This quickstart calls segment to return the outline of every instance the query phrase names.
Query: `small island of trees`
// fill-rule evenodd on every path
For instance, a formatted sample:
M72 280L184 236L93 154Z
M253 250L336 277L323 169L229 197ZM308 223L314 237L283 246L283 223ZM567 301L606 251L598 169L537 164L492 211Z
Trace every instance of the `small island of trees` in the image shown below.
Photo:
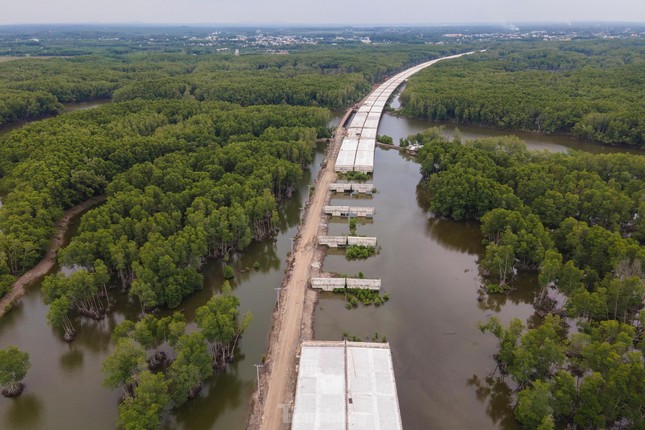
M30 366L29 354L20 350L16 346L11 346L5 349L0 349L0 386L4 387L1 394L6 397L14 397L20 395L25 387L22 381L25 377Z

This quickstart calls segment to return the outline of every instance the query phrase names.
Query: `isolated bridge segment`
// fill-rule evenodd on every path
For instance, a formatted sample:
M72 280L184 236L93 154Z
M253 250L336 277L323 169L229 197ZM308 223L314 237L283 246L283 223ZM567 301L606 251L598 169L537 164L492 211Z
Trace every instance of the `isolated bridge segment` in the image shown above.
M371 343L310 341L302 343L292 425L291 430L402 430L402 425L394 372L389 344L385 343Z

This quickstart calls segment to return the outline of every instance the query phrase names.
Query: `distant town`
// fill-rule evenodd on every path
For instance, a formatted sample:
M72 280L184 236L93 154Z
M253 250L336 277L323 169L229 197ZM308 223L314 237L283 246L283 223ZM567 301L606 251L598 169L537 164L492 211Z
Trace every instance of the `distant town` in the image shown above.
M76 46L81 42L86 45L93 42L98 46L117 52L147 50L173 51L188 50L195 54L208 52L265 53L284 55L295 49L316 45L368 45L419 44L441 45L448 43L468 43L500 41L566 41L590 39L636 39L645 37L645 27L641 24L594 24L562 25L546 24L541 26L534 24L525 26L506 24L501 26L379 27L362 28L358 27L301 28L291 27L223 27L171 26L167 27L143 26L87 26L83 25L19 26L0 26L0 55L78 55Z

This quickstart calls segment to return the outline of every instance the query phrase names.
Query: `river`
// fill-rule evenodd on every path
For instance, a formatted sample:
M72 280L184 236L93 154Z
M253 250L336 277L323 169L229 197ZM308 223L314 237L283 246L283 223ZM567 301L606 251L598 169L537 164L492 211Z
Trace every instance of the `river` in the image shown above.
M421 179L418 163L397 151L376 148L374 184L378 191L373 197L360 199L360 205L375 206L375 219L357 228L358 235L376 236L381 250L378 255L362 261L347 261L341 251L327 253L323 269L332 272L355 274L362 271L366 278L381 278L384 292L389 294L391 300L379 308L359 306L356 310L346 310L342 296L324 293L316 309L315 333L316 339L340 339L343 332L366 339L375 335L386 336L391 346L404 429L517 429L510 402L510 391L506 385L488 377L495 371L496 338L489 334L481 334L476 324L494 314L506 323L513 317L530 322L536 318L531 304L536 291L536 275L523 273L518 280L519 289L507 296L492 296L481 302L477 300L480 283L477 261L484 251L479 225L473 222L458 222L433 218L426 211L427 197L418 186ZM625 150L572 139L565 136L546 136L474 127L458 127L464 139L514 134L525 140L531 149L561 152L570 149L605 153ZM455 126L411 119L386 114L379 125L379 134L393 137L394 141L433 126L442 125L445 136L454 136ZM347 234L347 219L336 218L330 221L329 235ZM332 204L352 204L350 197L343 195L332 198Z
M408 429L437 428L515 429L507 388L499 384L488 388L485 378L494 368L495 341L491 335L482 335L475 326L489 315L498 315L504 322L515 316L525 320L532 316L533 276L524 276L521 281L526 286L515 293L478 302L476 290L479 285L476 262L483 250L478 224L431 219L424 209L426 196L416 190L420 177L418 163L394 150L377 149L374 182L378 192L371 199L360 202L377 207L374 223L359 225L358 234L377 236L382 249L380 254L362 262L347 262L343 255L327 255L324 269L382 278L384 290L390 294L390 301L380 308L362 307L346 311L342 298L334 295L323 295L317 307L315 327L317 339L339 339L343 331L363 337L377 333L387 336L391 344L404 427ZM61 334L46 325L46 311L38 286L34 286L15 309L0 320L0 349L13 344L30 353L32 366L25 381L26 391L17 399L0 398L0 428L23 429L50 429L73 428L113 429L121 391L102 388L100 365L114 347L109 338L113 327L125 318L135 318L139 306L122 299L115 312L101 322L83 321L79 337L71 344L63 343ZM255 383L255 363L261 363L277 292L284 273L284 261L297 226L300 208L308 195L308 188L319 169L324 147L318 144L314 163L301 182L293 199L282 202L280 210L280 232L276 242L255 243L233 263L236 273L233 287L241 302L240 311L250 310L256 318L241 340L239 357L228 370L210 379L198 397L168 414L163 429L242 429ZM190 297L180 308L191 321L196 308L204 304L222 284L222 262L215 261L206 265L204 289ZM378 132L399 138L434 124L385 115ZM347 232L345 218L330 222L330 234ZM551 137L535 136L543 145L561 151ZM245 271L258 261L261 269Z
M95 108L102 105L107 104L112 102L111 99L100 99L83 102L63 103L64 109L63 113L85 110ZM4 135L12 131L20 128L32 122L38 121L45 118L37 118L39 119L17 121L0 126L0 136Z

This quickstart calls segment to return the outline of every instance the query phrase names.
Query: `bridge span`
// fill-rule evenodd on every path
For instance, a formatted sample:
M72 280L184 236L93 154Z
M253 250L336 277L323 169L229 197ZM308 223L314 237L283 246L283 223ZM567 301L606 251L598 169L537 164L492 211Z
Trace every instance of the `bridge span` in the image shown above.
M335 171L343 173L354 171L365 173L371 173L374 169L374 159L377 131L382 114L387 102L394 92L398 88L412 75L442 60L453 59L473 52L469 52L433 60L417 65L398 74L391 78L374 90L361 104L348 126L346 135L342 142L335 166Z

